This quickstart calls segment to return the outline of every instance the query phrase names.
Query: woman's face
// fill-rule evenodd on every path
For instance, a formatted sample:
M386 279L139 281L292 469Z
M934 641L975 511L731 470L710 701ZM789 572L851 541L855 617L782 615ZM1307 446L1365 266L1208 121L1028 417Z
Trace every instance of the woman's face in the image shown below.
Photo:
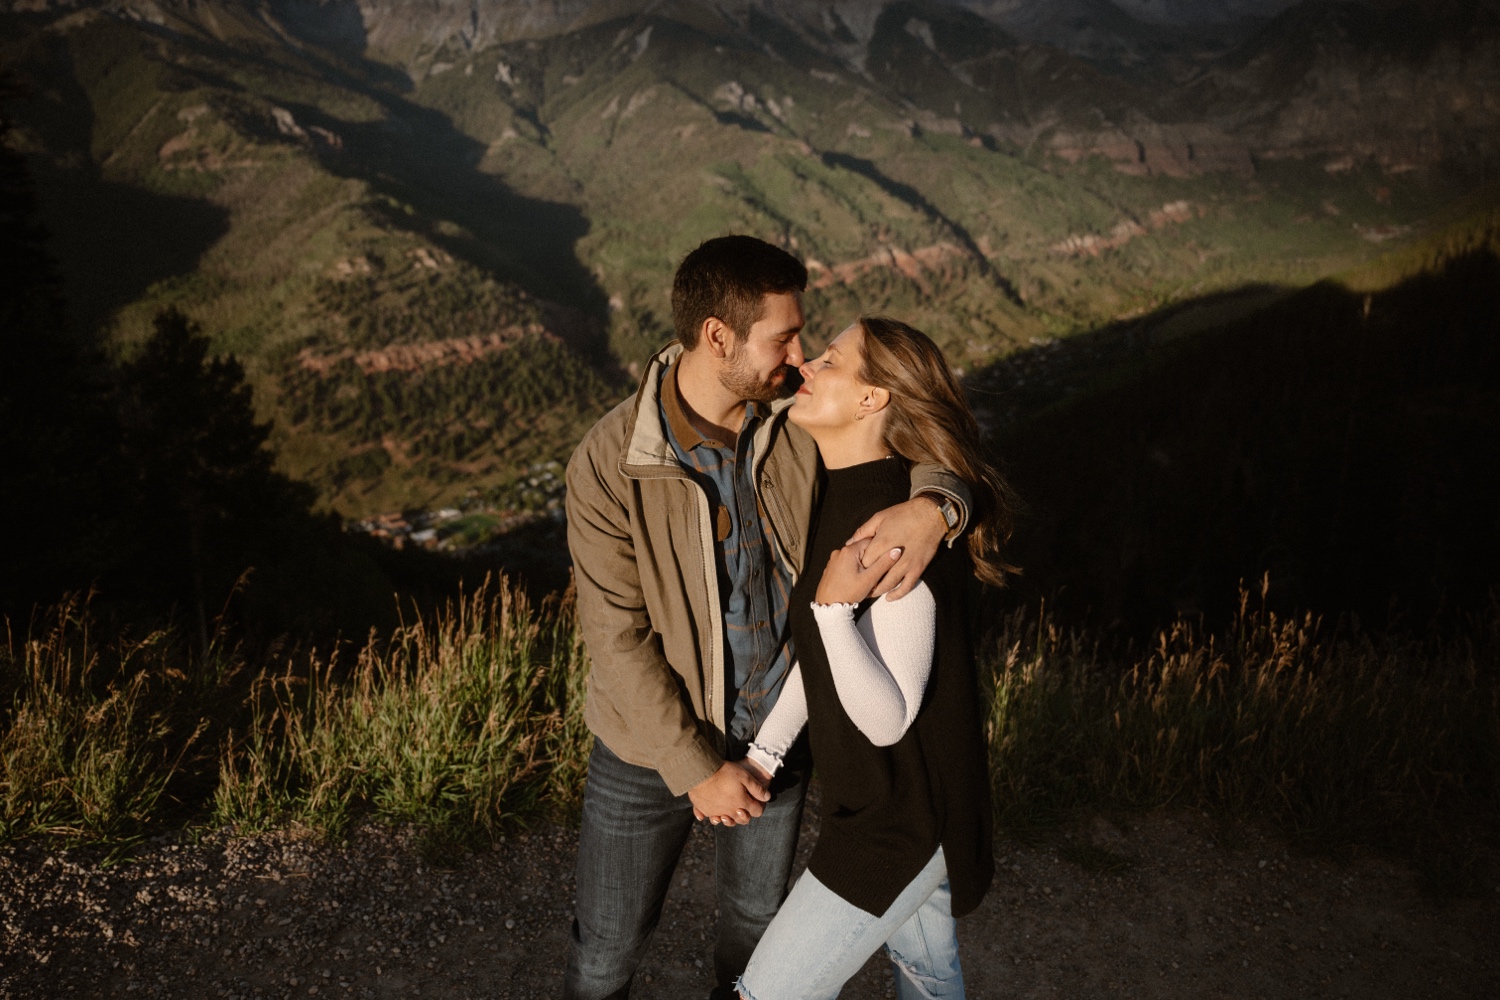
M803 377L803 384L796 394L788 418L807 430L843 428L854 423L862 409L862 404L872 389L858 377L862 367L864 331L858 324L853 324L837 336L820 356L802 364L799 369Z

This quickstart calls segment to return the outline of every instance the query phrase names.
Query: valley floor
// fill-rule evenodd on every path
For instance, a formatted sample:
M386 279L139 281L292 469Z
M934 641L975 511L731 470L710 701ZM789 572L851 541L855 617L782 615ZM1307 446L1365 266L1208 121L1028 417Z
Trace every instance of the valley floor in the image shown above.
M558 996L568 935L576 830L544 827L436 865L424 859L409 832L370 827L335 848L285 834L151 842L129 863L101 868L98 855L84 850L54 852L37 842L0 849L0 997L349 997L510 998ZM1412 869L1388 859L1367 855L1342 864L1289 851L1282 840L1250 830L1227 832L1195 813L1177 811L1078 824L1039 844L997 839L997 882L979 912L960 923L969 996L977 998L1232 997L1478 998L1500 996L1500 885L1480 897L1442 902L1424 894ZM706 996L712 962L706 933L714 916L712 839L704 827L694 833L633 994L641 1000ZM887 964L874 958L843 993L851 999L894 996ZM817 833L813 807L802 840L803 861Z

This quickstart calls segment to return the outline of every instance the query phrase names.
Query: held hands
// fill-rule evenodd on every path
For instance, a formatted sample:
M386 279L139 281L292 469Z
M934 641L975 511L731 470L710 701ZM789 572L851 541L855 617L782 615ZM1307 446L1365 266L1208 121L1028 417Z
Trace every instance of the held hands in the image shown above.
M920 496L877 513L864 523L846 545L845 552L855 542L869 540L862 552L861 564L872 570L879 568L884 571L876 586L865 595L886 596L888 600L898 600L916 587L949 530L936 501ZM820 584L817 600L826 604ZM889 556L893 551L898 555L893 559Z
M748 760L722 763L719 771L688 791L696 819L709 818L713 824L731 826L748 824L751 819L762 815L764 808L763 803L771 799L767 786L769 778L763 777Z
M844 547L833 552L819 582L815 597L818 604L857 604L869 597L884 572L897 563L891 552L872 558L872 566L862 566L862 558L870 552L871 542L866 539L847 543Z
M708 819L712 824L732 827L738 825L747 825L751 817L744 809L739 811L738 818L728 814L713 815L705 814L695 805L694 809L695 819L699 820ZM768 787L772 776L749 758L730 762L731 765L744 769L764 787Z

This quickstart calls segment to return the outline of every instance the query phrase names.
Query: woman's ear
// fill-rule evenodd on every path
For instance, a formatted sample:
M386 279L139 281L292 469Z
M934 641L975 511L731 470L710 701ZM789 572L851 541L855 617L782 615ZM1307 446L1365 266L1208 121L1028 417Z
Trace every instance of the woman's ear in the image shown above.
M861 417L874 415L886 408L889 403L890 395L888 390L878 387L866 387L859 404L859 413Z

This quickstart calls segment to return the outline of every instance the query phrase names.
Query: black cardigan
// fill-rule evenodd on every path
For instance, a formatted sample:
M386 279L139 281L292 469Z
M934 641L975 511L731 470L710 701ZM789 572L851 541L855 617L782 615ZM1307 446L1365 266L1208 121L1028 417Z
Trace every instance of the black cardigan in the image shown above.
M910 487L907 466L897 459L887 459L829 471L811 538L805 568L791 595L790 620L808 702L808 733L823 800L822 830L808 870L846 901L874 915L881 915L924 867L941 843L948 869L954 917L974 910L987 890L993 876L991 796L978 687L965 613L965 592L973 573L963 546L942 547L922 578L934 594L937 614L935 660L919 713L901 740L889 747L876 747L852 723L839 700L818 628L810 607L829 557L870 515L907 499Z

